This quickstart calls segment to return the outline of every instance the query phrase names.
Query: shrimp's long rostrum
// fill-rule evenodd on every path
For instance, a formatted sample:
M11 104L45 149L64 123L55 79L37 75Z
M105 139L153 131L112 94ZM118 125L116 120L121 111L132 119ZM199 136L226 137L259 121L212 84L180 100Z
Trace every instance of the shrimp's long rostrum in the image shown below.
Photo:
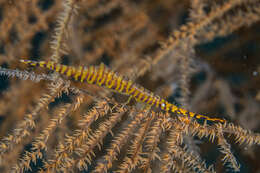
M184 109L180 108L175 105L170 103L142 87L138 85L133 83L133 81L123 78L123 76L117 74L108 68L103 64L96 66L92 66L86 67L80 66L76 68L72 66L68 66L55 63L51 61L41 61L21 60L21 62L32 66L38 66L52 70L64 75L74 78L76 81L85 82L102 86L115 90L120 93L126 94L133 97L136 100L161 109L161 110L168 111L197 119L201 119L209 121L225 123L226 122L224 119L214 118L194 113Z

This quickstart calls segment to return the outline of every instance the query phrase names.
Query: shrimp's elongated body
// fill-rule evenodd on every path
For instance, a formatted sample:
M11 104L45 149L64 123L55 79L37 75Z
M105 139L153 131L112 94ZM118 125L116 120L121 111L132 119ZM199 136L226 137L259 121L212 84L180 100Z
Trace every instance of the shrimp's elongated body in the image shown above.
M214 118L194 113L179 107L166 101L158 96L154 95L151 91L147 90L143 87L136 84L133 81L125 79L123 76L117 74L113 71L102 64L98 66L92 66L86 67L80 66L77 68L72 66L68 66L55 63L51 61L39 61L23 60L19 60L23 63L33 66L37 66L53 70L68 77L73 77L76 81L85 82L90 84L94 84L108 88L127 95L132 96L136 100L161 109L162 110L167 111L185 116L190 117L197 119L201 119L214 122L219 122L223 123L227 122L224 119Z

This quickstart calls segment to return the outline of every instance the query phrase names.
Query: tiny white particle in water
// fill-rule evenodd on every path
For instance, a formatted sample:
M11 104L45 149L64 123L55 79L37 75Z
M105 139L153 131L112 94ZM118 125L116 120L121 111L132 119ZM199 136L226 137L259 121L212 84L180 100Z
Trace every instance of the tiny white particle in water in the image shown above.
M165 104L163 103L160 105L163 107L165 107Z
M255 70L253 73L253 76L257 76L258 74L257 70L256 72Z

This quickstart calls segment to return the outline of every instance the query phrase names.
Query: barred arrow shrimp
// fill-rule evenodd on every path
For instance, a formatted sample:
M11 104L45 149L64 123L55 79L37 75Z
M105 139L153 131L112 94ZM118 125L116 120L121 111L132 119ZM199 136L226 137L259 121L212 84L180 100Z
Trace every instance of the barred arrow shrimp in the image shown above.
M179 114L184 116L208 121L224 123L227 121L219 118L213 118L188 111L188 110L181 108L163 99L149 91L143 87L136 84L133 81L125 79L123 76L117 74L102 63L98 66L93 66L85 67L81 66L77 67L69 66L55 63L51 61L38 61L24 60L20 60L20 62L33 66L37 66L48 69L53 70L68 77L73 77L76 81L85 82L90 84L94 84L108 88L116 91L120 93L128 95L134 98L136 101L145 103L150 106L154 106L162 110L170 112Z

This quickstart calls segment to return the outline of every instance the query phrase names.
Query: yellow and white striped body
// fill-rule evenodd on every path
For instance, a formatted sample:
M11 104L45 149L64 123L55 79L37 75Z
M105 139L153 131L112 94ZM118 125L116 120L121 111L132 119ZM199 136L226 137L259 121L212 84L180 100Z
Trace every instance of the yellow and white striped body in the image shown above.
M136 100L161 109L161 110L168 111L179 114L189 117L193 117L196 119L202 119L215 122L220 122L224 124L225 120L217 118L211 118L207 116L197 114L178 107L155 95L151 92L138 85L133 83L133 81L124 79L123 76L117 74L108 68L103 64L99 66L81 67L75 68L75 67L58 64L51 61L39 61L39 62L27 60L21 60L21 62L32 66L38 66L52 70L53 70L68 77L72 77L75 81L86 82L90 84L94 84L115 90L115 91L132 96Z

